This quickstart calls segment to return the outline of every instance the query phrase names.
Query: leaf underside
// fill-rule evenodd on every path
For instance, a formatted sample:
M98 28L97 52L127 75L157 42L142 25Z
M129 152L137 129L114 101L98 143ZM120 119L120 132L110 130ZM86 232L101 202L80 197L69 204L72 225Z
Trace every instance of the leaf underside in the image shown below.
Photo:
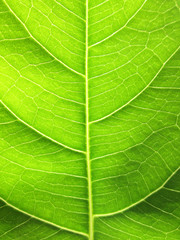
M134 240L142 239L177 240L179 236L180 216L180 174L178 170L180 162L180 93L179 8L180 4L179 0L97 0L85 1L73 0L0 0L0 206L0 239L20 239L105 240Z

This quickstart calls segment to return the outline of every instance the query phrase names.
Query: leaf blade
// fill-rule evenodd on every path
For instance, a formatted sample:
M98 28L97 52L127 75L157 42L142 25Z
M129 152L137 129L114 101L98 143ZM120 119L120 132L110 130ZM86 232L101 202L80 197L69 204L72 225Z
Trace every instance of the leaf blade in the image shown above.
M179 7L177 1L126 1L102 0L81 2L73 0L73 4L67 0L29 1L22 0L18 5L11 0L1 1L2 36L0 42L0 52L2 56L0 61L1 73L0 79L1 117L0 143L1 157L1 197L19 210L19 219L23 218L21 211L38 219L80 235L70 235L65 231L58 232L45 227L51 233L46 238L79 239L82 234L90 240L99 239L140 239L143 232L137 220L142 209L150 209L146 217L148 234L143 235L144 239L152 236L152 232L161 239L174 239L178 233L168 233L164 223L160 224L161 230L149 223L154 211L158 212L159 206L154 207L154 199L170 190L163 186L171 177L179 165L179 86L179 47L178 21ZM124 222L117 223L126 209L130 213L137 208L137 219L133 220L129 215L124 216L125 222L132 226L127 235ZM3 236L17 238L17 232L12 230L12 235ZM123 212L108 218L105 215ZM178 220L168 219L172 221L178 226ZM97 233L104 228L104 235ZM176 196L172 194L174 198L173 206L175 206ZM151 202L140 203L144 199ZM40 233L34 233L33 238ZM96 220L94 229L94 215ZM23 228L19 231L23 233Z

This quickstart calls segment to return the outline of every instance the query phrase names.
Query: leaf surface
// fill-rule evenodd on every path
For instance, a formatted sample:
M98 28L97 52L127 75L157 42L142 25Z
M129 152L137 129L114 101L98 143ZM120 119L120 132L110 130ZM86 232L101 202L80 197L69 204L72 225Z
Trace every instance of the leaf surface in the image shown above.
M31 0L0 0L0 7L0 105L0 199L0 239L71 239L75 240L150 239L174 240L178 238L178 232L180 212L179 194L180 134L180 76L179 65L180 61L179 40L179 1L143 0L133 1L98 0L94 1L40 0L35 1Z

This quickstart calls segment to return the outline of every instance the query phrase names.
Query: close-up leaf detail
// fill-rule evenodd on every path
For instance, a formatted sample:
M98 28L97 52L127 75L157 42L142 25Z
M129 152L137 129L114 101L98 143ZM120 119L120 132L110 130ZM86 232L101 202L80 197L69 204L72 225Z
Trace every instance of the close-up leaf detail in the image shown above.
M180 38L180 0L175 0L0 0L0 240L140 240L176 240L180 239L180 94L180 52L179 48Z

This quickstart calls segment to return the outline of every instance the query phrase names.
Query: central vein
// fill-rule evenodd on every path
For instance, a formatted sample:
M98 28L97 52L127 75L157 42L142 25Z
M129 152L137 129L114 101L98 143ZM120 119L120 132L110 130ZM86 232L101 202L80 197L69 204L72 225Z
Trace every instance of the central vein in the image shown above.
M90 155L90 151L89 132L89 99L88 80L88 0L86 0L86 37L85 35L86 40L85 59L85 68L86 90L86 156L87 168L88 186L88 191L89 209L89 240L93 240L94 239L93 228L93 221L94 223L93 214L93 208L92 193L92 189L91 172Z

